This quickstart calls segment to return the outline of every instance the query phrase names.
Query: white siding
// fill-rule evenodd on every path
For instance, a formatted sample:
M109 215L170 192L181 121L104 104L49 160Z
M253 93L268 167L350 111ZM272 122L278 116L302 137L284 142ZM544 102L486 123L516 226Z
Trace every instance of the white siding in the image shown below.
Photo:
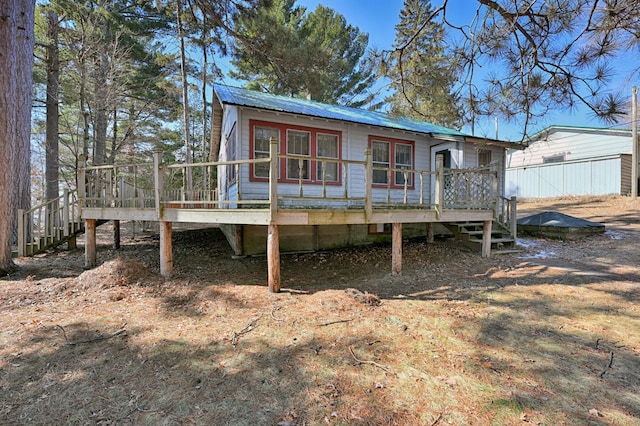
M234 106L225 105L224 110L222 126L222 130L219 155L219 161L227 161L227 138L232 130L238 119L238 109ZM218 192L220 200L231 200L236 198L236 189L234 184L230 189L227 184L227 174L228 166L218 167ZM240 136L236 128L236 138L239 143L240 140ZM240 158L237 155L236 158Z
M627 131L618 131L578 129L572 131L568 130L562 130L551 133L544 139L533 142L523 151L510 151L507 168L543 164L543 158L558 155L564 154L566 161L604 157L616 154L631 154L631 133Z
M546 135L541 131L541 139L534 141L523 151L510 151L508 155L505 192L507 196L513 195L536 198L572 195L597 195L626 193L630 183L623 180L623 176L621 156L631 154L631 131L618 130L569 128L551 127ZM543 158L558 155L564 156L564 162L543 164Z
M330 120L296 116L288 114L241 108L237 115L239 124L237 131L240 148L238 159L250 159L250 127L250 121L255 120L320 129L340 131L342 135L341 158L364 162L366 149L370 135L415 142L414 169L421 170L430 170L430 147L434 140L424 135L417 135L412 133ZM242 199L268 199L268 186L266 182L251 181L248 166L242 166L240 188ZM363 198L365 191L365 171L363 165L349 165L346 182L349 198ZM296 196L299 192L298 183L278 183L279 194ZM344 172L342 176L343 185L327 186L327 197L343 197L345 179ZM322 185L307 184L303 189L305 195L321 197L322 193ZM386 202L388 193L387 188L373 188L374 202ZM418 202L420 197L420 179L415 177L415 190L408 192L408 198L413 202ZM390 193L392 202L402 202L405 192L401 189L392 189ZM429 203L430 181L426 175L423 184L424 202Z
M621 155L612 157L564 163L560 163L511 168L506 171L506 196L514 196L529 198L537 198L556 197L572 195L597 195L620 194L623 187L621 167Z

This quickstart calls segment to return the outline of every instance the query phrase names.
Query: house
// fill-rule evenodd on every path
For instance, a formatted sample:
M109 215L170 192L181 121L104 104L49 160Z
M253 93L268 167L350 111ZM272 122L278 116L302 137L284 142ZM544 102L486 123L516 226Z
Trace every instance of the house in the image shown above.
M507 158L505 195L529 198L557 197L571 195L604 195L608 194L631 195L631 175L632 131L625 130L565 126L550 126L529 138L525 144L527 149L509 151Z
M442 155L444 169L492 168L497 174L498 191L502 194L506 149L516 144L470 136L458 131L407 118L395 118L383 113L320 103L312 100L273 95L224 85L215 85L215 95L222 120L213 133L221 135L219 161L268 158L270 140L276 141L278 153L289 157L279 159L277 180L281 206L293 208L327 208L332 211L350 209L362 204L365 194L366 151L370 150L372 165L372 202L380 205L431 206L435 196L436 156ZM303 224L288 226L280 231L280 249L284 251L302 251L324 249L390 239L390 223L356 223L330 220L322 224ZM222 167L218 182L219 199L229 201L260 198L268 198L269 167L266 163L239 167ZM266 230L262 225L220 225L238 256L265 253ZM403 230L404 238L427 233L425 223L409 221ZM235 208L237 204L227 204L227 208Z
M243 255L267 252L269 290L280 291L280 251L315 250L390 239L392 243L391 268L394 275L402 272L402 237L422 234L432 238L437 226L445 226L465 244L479 246L483 256L489 256L493 247L515 239L515 201L503 198L506 152L514 143L476 137L421 121L364 110L269 94L216 84L212 140L220 142L218 159L209 162L165 164L159 151L153 154L153 161L80 168L78 197L86 230L86 264L90 267L96 263L95 228L97 220L134 220L157 221L160 225L160 269L163 276L170 276L173 264L171 244L172 224L180 221L220 225L236 254Z

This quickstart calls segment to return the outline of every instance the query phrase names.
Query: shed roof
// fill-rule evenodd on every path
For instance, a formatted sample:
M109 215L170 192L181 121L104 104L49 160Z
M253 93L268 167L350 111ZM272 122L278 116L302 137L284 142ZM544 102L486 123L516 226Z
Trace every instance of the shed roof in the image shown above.
M533 134L525 140L525 144L530 144L539 140L545 139L550 135L557 132L586 133L609 135L616 135L620 136L631 137L632 129L620 129L596 127L579 126L563 125L551 125Z
M496 145L517 145L514 143L474 137L457 130L406 117L397 117L381 112L323 103L312 100L270 94L252 90L219 84L214 84L214 90L220 102L224 104L257 108L267 110L342 121L431 135L437 137L461 138L476 143L484 143Z

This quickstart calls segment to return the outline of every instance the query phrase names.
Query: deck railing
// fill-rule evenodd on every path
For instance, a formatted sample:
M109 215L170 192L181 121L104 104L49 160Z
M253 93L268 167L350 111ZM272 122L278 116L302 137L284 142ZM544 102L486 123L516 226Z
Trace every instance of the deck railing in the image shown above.
M374 166L370 148L365 151L364 160L316 158L277 153L277 144L273 143L268 158L199 163L163 164L160 153L154 154L154 161L145 163L83 167L79 173L80 195L87 208L156 208L159 214L162 208L208 209L241 208L269 208L274 215L278 208L335 208L363 209L368 213L375 209L411 208L436 210L440 214L447 209L481 210L498 210L497 171L488 168L474 169L444 169L441 156L438 156L436 170L423 170ZM221 197L217 193L217 178L223 179L222 187L234 188ZM247 180L250 170L256 171L258 166L261 171L259 179ZM313 183L311 179L311 167L315 167ZM241 188L250 181L252 188Z
M25 256L32 255L71 239L82 227L79 202L77 192L65 189L61 196L28 210L18 209L18 256Z

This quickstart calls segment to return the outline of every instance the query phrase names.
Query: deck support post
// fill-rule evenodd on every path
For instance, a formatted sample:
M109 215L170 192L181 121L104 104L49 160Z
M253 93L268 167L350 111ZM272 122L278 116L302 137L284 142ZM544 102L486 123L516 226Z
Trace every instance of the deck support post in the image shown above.
M113 249L120 249L120 221L118 220L113 220Z
M427 225L427 234L426 239L427 237L427 243L431 244L434 243L434 226L432 222L428 222Z
M172 222L160 221L160 273L165 278L170 278L172 273L173 264L172 253Z
M442 214L444 206L444 156L441 154L436 154L436 171L435 188L434 192L436 216L439 220Z
M492 220L485 220L483 224L482 252L482 257L490 257L491 253L491 246L492 224Z
M373 172L372 151L370 147L365 148L365 216L367 223L372 214L372 194Z
M510 216L509 220L511 236L514 240L517 239L517 200L516 196L512 196L509 201L510 205L509 212L510 212Z
M268 226L267 247L268 273L268 287L270 292L275 293L280 292L280 262L279 239L279 235L278 224L272 223Z
M96 258L97 260L96 251L96 219L85 219L85 266L88 268L92 268L96 266Z
M392 276L400 276L402 273L402 223L393 223L392 226Z

